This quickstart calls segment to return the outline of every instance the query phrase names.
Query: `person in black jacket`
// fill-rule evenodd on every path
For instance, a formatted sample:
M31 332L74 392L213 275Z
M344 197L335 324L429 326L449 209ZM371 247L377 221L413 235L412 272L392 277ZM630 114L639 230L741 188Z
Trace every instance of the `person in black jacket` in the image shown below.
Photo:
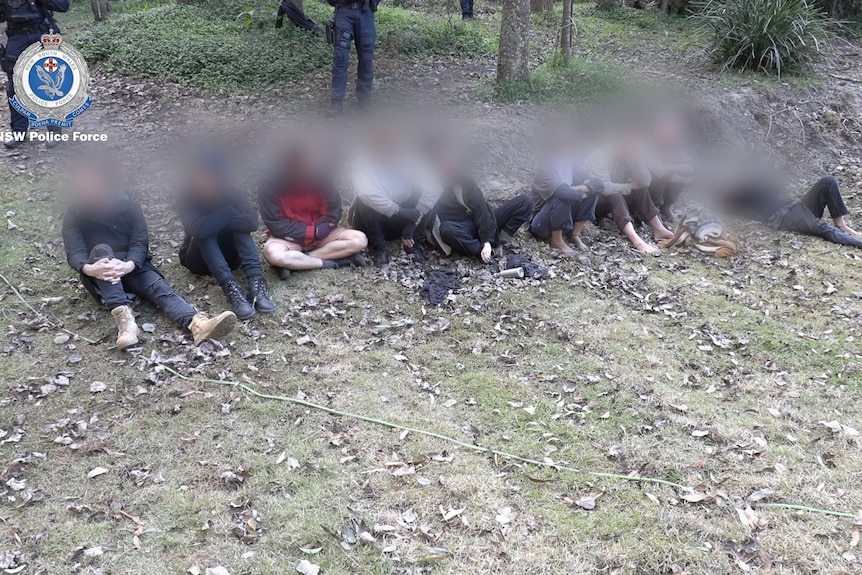
M120 192L119 180L111 169L102 163L87 162L78 167L74 176L76 200L64 216L62 230L63 241L69 265L80 274L81 281L94 298L110 310L118 326L117 347L122 350L137 344L140 333L133 314L129 294L133 294L151 302L181 327L191 331L196 346L208 338L218 339L231 331L236 323L236 316L230 311L211 319L193 307L173 289L151 262L147 224L140 206Z
M259 254L251 234L258 229L258 213L244 193L229 184L225 170L226 159L219 152L209 151L198 158L186 175L184 189L179 201L179 213L186 233L179 251L180 263L194 274L212 276L222 289L234 312L240 320L249 320L259 313L274 313L275 306L269 297ZM243 269L249 288L244 292L231 272L239 267Z
M432 228L432 234L437 245L447 255L455 252L480 258L485 263L493 263L492 249L501 245L501 241L510 241L530 216L532 209L532 200L524 195L519 195L493 209L474 180L464 175L452 147L438 152L437 166L441 180L444 185L443 192L436 205Z
M758 175L723 187L718 193L718 199L724 208L737 216L767 224L774 229L819 237L836 244L862 248L862 236L848 225L845 218L850 213L840 192L838 180L830 175L821 177L800 199L794 200L786 196L778 179L770 176ZM827 208L833 223L823 222L822 218Z

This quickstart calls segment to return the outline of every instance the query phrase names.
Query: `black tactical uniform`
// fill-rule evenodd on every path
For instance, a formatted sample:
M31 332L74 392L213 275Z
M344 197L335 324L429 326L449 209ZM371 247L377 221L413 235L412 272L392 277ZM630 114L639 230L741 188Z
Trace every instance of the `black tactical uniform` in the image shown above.
M18 57L32 44L40 41L42 35L52 30L59 34L59 28L53 17L53 11L66 12L69 8L69 0L0 0L0 6L5 6L5 13L1 16L7 23L7 42L5 56L2 60L2 68L7 74L7 95L10 101L11 129L16 132L26 132L29 127L29 120L16 111L11 105L11 98L16 94L13 82L13 70ZM17 147L22 142L13 139L4 142L7 148Z

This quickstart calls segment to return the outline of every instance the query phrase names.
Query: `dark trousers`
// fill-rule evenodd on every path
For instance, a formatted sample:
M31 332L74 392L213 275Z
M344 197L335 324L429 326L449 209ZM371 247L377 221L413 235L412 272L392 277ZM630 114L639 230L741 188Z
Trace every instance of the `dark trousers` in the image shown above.
M652 199L647 188L633 190L627 197L620 194L613 194L602 196L598 199L595 212L597 220L610 215L621 232L627 225L634 222L635 217L638 221L647 222L659 215L659 211Z
M473 218L467 218L462 220L447 220L441 222L439 230L441 240L455 251L466 255L477 256L481 253L483 243L479 237L479 231ZM497 226L496 233L492 245L496 247L499 243L499 236L502 231L514 236L529 217L532 209L532 201L528 196L520 195L499 206L495 211Z
M827 207L832 218L842 217L849 213L840 192L837 180L831 176L827 176L820 179L797 203L792 206L776 225L776 229L820 237L833 243L862 248L862 239L857 237L821 220Z
M211 275L220 286L234 278L232 271L241 267L247 278L263 275L261 260L252 236L248 233L236 233L225 231L205 239L189 238L181 247L179 253L180 264L196 275Z
M350 48L351 42L355 44L358 58L358 63L356 85L356 96L360 103L367 102L371 96L373 81L373 66L376 36L376 28L374 12L360 8L338 7L335 13L335 41L332 71L332 83L331 100L336 101L343 101L346 97Z
M473 4L474 4L473 0L460 0L460 2L462 13L462 17L466 17L470 18L473 17Z
M2 68L7 72L7 82L6 91L9 102L9 106L11 122L11 127L13 131L23 132L29 130L29 119L22 115L11 106L11 98L15 95L15 91L12 74L15 63L20 55L27 47L36 42L40 41L41 36L41 32L37 32L33 34L27 34L15 35L8 37L6 49L6 60Z
M403 239L404 229L413 223L398 214L391 217L386 216L367 206L357 199L354 205L354 227L364 233L368 239L368 244L370 252L378 252L384 250L386 242L397 239ZM425 242L425 236L430 214L426 214L415 228L410 236L414 240L415 246L422 247ZM411 201L411 205L405 205L404 208L412 208L416 203Z
M660 207L671 206L676 203L684 188L682 184L672 183L665 179L659 178L654 178L649 188L650 195L655 205Z
M575 222L586 221L592 221L596 219L596 213L598 197L593 194L584 196L581 200L571 201L556 197L551 197L533 217L530 226L530 232L538 239L546 241L550 239L553 231L561 231L565 234L571 233Z
M148 260L143 266L124 276L119 283L113 284L81 274L82 283L95 299L110 310L117 307L131 305L129 294L135 295L152 303L182 328L187 328L197 311L171 287L161 274ZM94 263L100 259L113 257L113 252L109 246L100 245L93 248L90 254L90 263Z

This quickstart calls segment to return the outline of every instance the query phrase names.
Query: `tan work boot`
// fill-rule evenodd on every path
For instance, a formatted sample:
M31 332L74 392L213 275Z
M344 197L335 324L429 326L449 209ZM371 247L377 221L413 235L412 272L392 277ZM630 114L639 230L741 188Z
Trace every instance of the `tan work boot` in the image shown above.
M122 351L138 343L138 337L140 333L130 306L120 306L110 310L118 328L118 336L116 342L117 348Z
M189 326L189 330L192 334L194 338L194 345L200 345L205 339L219 339L225 336L233 330L237 322L237 317L232 311L225 311L216 317L211 319L204 313L200 312L194 316Z

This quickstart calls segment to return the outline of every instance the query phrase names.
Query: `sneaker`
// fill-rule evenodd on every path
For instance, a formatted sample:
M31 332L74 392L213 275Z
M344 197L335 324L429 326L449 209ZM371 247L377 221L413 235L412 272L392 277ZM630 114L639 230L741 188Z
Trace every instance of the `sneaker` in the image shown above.
M274 267L275 270L278 276L281 281L285 281L289 279L291 275L291 270L287 268L279 267Z

